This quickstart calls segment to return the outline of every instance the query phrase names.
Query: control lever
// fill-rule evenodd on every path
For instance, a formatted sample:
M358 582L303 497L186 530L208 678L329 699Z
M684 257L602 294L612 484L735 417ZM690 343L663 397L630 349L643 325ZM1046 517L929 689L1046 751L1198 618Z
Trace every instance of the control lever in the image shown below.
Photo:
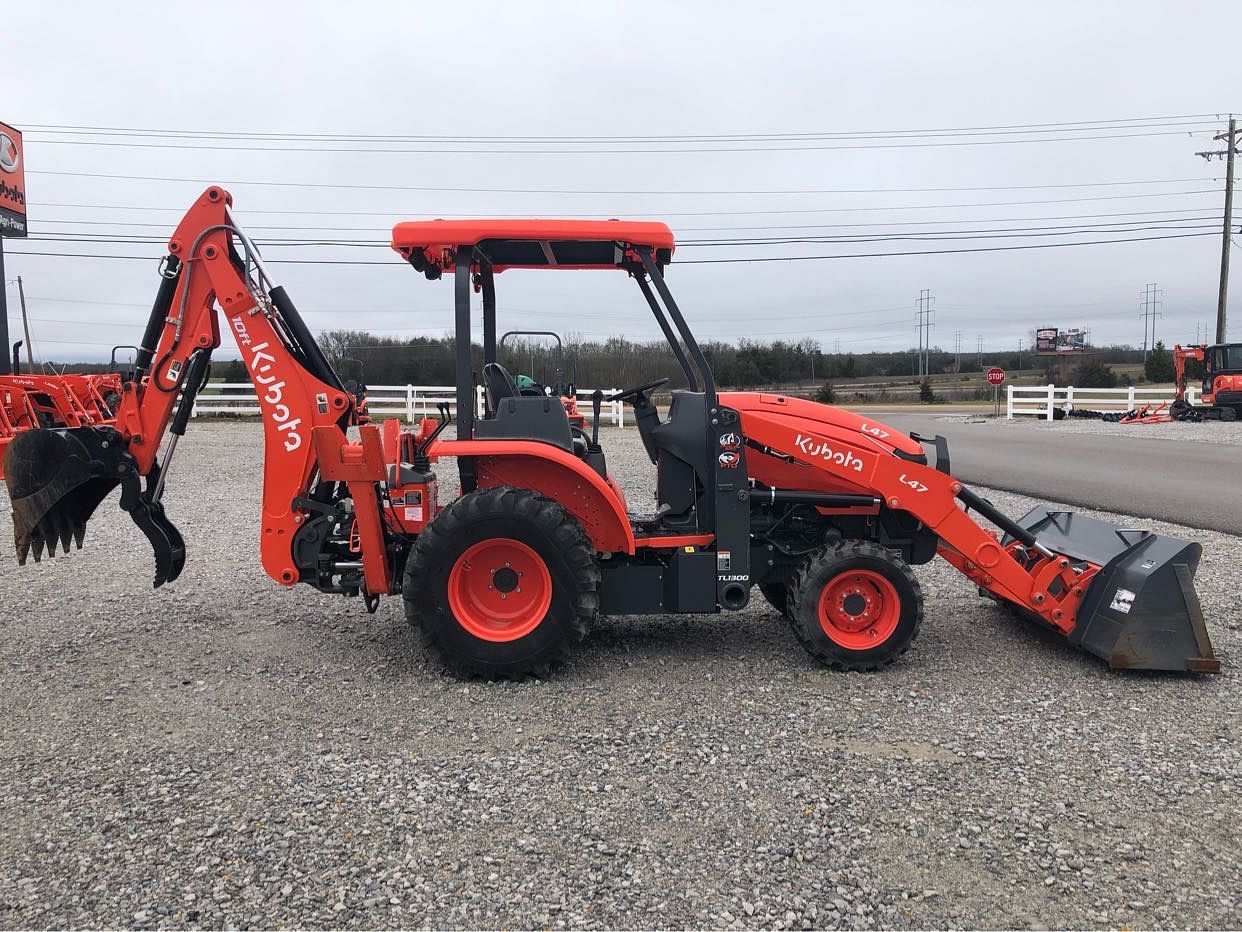
M593 415L593 419L591 440L589 451L594 453L601 452L601 448L598 442L598 436L602 403L604 395L601 390L596 389L591 396Z
M449 407L447 403L438 403L437 409L440 416L440 422L432 433L415 447L415 455L416 465L420 465L423 469L427 468L426 453L431 445L452 421Z

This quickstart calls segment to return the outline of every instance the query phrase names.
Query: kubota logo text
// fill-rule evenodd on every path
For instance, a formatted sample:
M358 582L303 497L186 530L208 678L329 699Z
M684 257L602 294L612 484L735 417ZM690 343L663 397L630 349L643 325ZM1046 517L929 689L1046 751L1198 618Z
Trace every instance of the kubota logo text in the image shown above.
M15 173L20 166L21 160L21 154L16 142L6 133L0 132L0 169L6 173Z
M861 473L863 469L863 461L848 451L843 452L832 449L827 442L798 434L795 443L796 447L808 456L819 457L826 461L847 469Z
M293 452L302 446L302 437L298 429L302 419L292 417L289 407L283 403L283 393L286 383L274 373L270 374L276 358L265 352L269 345L264 341L249 347L252 354L249 366L254 380L263 392L263 400L272 407L271 415L279 431L284 432L283 443L287 452Z

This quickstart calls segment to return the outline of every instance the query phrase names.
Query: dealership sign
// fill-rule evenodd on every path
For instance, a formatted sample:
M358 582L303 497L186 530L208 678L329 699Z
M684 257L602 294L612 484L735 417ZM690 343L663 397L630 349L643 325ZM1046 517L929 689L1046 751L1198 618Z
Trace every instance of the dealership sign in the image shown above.
M27 233L26 218L26 195L24 179L24 152L21 133L6 124L0 123L0 236L26 237Z

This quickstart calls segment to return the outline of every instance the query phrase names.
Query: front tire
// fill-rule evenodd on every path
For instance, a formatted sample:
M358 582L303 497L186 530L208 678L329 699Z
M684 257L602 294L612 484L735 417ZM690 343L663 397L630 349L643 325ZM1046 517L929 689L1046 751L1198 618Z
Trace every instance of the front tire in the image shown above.
M849 670L875 670L890 664L907 651L917 634L924 613L921 587L909 566L900 557L873 543L861 541L844 541L806 557L789 591L789 620L800 643L818 661L833 668Z
M420 535L406 563L403 591L407 620L420 630L425 647L452 672L463 677L520 679L529 676L546 676L585 638L598 615L600 575L593 545L579 523L562 506L530 490L503 487L466 494L449 505Z

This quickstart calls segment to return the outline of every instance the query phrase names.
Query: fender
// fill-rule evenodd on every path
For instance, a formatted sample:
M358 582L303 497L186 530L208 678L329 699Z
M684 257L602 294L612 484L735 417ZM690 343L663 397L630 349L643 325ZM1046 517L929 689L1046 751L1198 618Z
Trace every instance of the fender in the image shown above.
M625 507L609 484L579 458L557 446L533 441L503 440L436 441L428 452L431 457L468 456L474 458L479 489L505 485L534 490L561 504L579 521L599 552L634 554L636 547L634 535Z

